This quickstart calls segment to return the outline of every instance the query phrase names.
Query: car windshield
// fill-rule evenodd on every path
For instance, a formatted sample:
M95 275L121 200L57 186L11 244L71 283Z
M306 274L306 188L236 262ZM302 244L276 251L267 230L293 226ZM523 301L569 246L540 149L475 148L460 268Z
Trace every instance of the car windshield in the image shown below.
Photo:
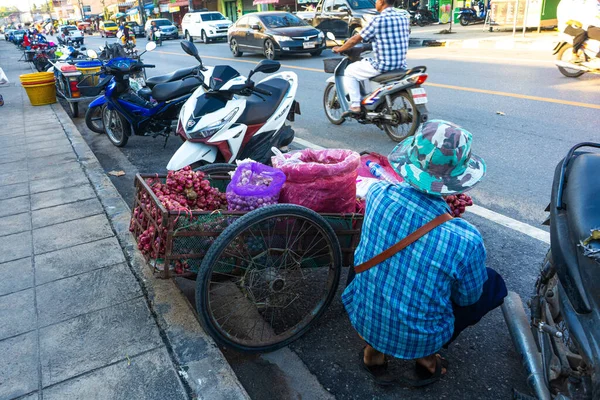
M156 21L156 26L168 26L173 24L168 20L154 20L155 23Z
M113 22L106 22L105 24L104 22L104 27L114 27L117 25Z
M24 34L26 32L23 30L15 30L17 31L11 32L16 35Z
M260 17L261 21L265 24L265 26L272 29L275 28L305 26L309 25L305 21L289 13L283 14L265 15Z
M203 21L212 21L225 20L225 17L220 13L210 13L206 14L202 14L201 17Z
M366 9L375 8L375 2L371 0L349 0L349 4L352 9Z
M129 22L128 21L127 26L134 27L138 26L137 22Z
M77 27L75 26L66 26L67 29L71 31L77 30Z

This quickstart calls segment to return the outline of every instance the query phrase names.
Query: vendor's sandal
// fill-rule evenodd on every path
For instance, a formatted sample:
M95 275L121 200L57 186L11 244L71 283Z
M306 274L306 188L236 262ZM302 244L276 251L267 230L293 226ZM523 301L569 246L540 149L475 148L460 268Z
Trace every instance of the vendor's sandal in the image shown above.
M440 357L436 357L436 367L434 372L432 373L425 367L417 362L415 369L417 374L420 379L413 383L417 383L411 386L415 387L420 387L429 385L434 383L440 380L445 374L442 374L442 369L446 367L446 374L447 371L448 361Z
M396 380L391 376L387 373L388 368L388 364L387 359L383 365L377 365L369 366L364 363L364 348L359 355L359 360L360 364L364 370L368 373L370 377L377 385L384 386L389 386L393 384Z

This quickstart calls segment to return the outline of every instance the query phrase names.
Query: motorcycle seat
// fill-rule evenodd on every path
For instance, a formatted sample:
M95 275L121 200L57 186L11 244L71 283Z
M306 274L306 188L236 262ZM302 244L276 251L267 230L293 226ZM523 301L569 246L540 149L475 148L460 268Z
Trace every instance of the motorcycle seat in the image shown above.
M146 87L141 89L137 92L139 96L149 101L151 98L152 92L153 91L149 88Z
M567 178L567 182L564 195L568 218L569 230L573 238L577 243L585 239L590 236L590 230L600 228L600 202L598 198L600 191L600 179L598 179L598 171L600 171L600 154L596 153L583 153L572 159ZM597 241L593 241L589 244L595 249L600 249L600 243Z
M370 80L375 82L379 82L379 83L388 81L393 79L397 79L402 77L406 75L407 70L405 69L398 69L383 73L372 78Z
M190 78L172 82L158 84L152 88L152 97L158 101L165 101L177 98L183 96L192 92L201 85L200 79Z
M272 115L283 100L288 90L290 85L286 79L274 78L262 83L256 85L256 87L271 92L271 96L267 96L254 94L246 98L246 106L243 113L238 120L239 123L243 123L247 125L254 125L266 122Z
M155 76L151 77L146 80L146 85L151 88L158 84L166 83L176 81L181 79L187 76L192 74L197 67L190 67L188 68L182 68L167 74Z

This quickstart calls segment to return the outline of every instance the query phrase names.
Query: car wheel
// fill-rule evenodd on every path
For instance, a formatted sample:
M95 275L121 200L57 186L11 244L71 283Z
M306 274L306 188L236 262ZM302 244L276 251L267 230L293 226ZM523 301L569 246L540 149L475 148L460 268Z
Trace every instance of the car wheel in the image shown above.
M267 39L264 44L264 54L267 59L272 60L276 60L278 57L275 51L275 46L272 40L271 39Z
M244 53L239 50L239 46L236 40L235 39L231 39L230 44L230 48L232 53L234 57L241 57L243 54Z
M185 36L186 40L193 43L193 36L192 38L187 30L185 33Z
M202 30L201 35L201 39L204 44L208 44L209 42L209 40L204 30Z

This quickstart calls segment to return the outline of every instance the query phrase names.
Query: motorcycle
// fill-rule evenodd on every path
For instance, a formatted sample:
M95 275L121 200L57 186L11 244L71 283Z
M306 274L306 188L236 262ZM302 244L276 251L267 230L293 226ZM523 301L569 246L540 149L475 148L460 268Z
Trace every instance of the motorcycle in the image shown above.
M203 73L204 69L198 56L200 64L195 75L182 80L154 85L152 89L145 87L134 90L134 86L141 86L137 78L131 78L132 75L138 74L145 68L153 68L155 65L148 65L134 59L118 58L108 61L103 67L103 73L109 76L110 80L102 84L105 88L105 94L92 101L86 114L86 123L90 129L95 128L100 128L100 125L94 126L93 116L100 114L102 126L112 144L118 147L126 146L130 135L149 136L163 136L167 139L172 129L172 123L177 119L180 109L195 89L203 83L204 78ZM152 51L157 45L153 42L146 44L146 51Z
M417 25L421 27L438 22L433 13L426 9L419 9L415 11L409 11L411 25Z
M478 7L479 11L477 11L473 8L461 8L459 14L459 21L462 26L467 26L470 24L482 23L485 22L486 16L485 3L482 1L478 1Z
M535 285L535 292L529 303L531 316L527 317L519 295L510 291L501 308L514 344L528 373L528 382L537 399L545 400L556 399L598 399L600 395L600 293L598 285L600 281L600 203L597 198L600 188L600 181L596 178L600 167L600 153L579 151L582 147L600 148L600 143L585 142L573 147L555 169L550 206L545 210L551 212L545 223L550 226L550 248L542 264L540 274ZM525 395L515 392L515 398L530 399Z
M572 44L573 36L562 34L559 37L560 41L555 47L552 54L556 56L555 64L564 76L576 78L586 73L600 74L600 41L589 39L585 42L580 52L582 58L586 58L584 62L578 63L572 63Z
M248 78L243 77L232 67L224 65L215 67L209 85L205 83L193 94L181 109L176 132L185 141L167 164L167 170L178 170L189 165L201 165L219 162L231 163L238 159L251 158L256 161L269 164L272 155L271 147L284 148L293 141L294 132L290 126L285 123L286 119L293 121L296 114L300 113L299 104L294 100L298 86L298 79L295 73L287 71L266 77L257 84L251 78L257 72L273 74L279 70L280 63L269 60L262 60L249 74ZM197 55L197 48L190 42L183 42L186 46L185 50L188 54Z
M427 80L426 67L421 66L406 70L402 69L386 72L361 83L361 113L347 115L350 108L350 101L344 85L344 72L349 64L360 60L360 54L371 49L371 44L359 44L344 53L343 59L335 58L325 60L325 72L333 72L334 76L327 79L327 85L324 92L323 103L325 113L330 122L335 125L339 125L345 122L347 118L353 118L363 124L374 124L381 129L394 141L398 142L415 133L420 123L427 121L428 117L426 91L420 86ZM329 31L326 37L335 42L335 36ZM332 69L331 61L338 64Z

